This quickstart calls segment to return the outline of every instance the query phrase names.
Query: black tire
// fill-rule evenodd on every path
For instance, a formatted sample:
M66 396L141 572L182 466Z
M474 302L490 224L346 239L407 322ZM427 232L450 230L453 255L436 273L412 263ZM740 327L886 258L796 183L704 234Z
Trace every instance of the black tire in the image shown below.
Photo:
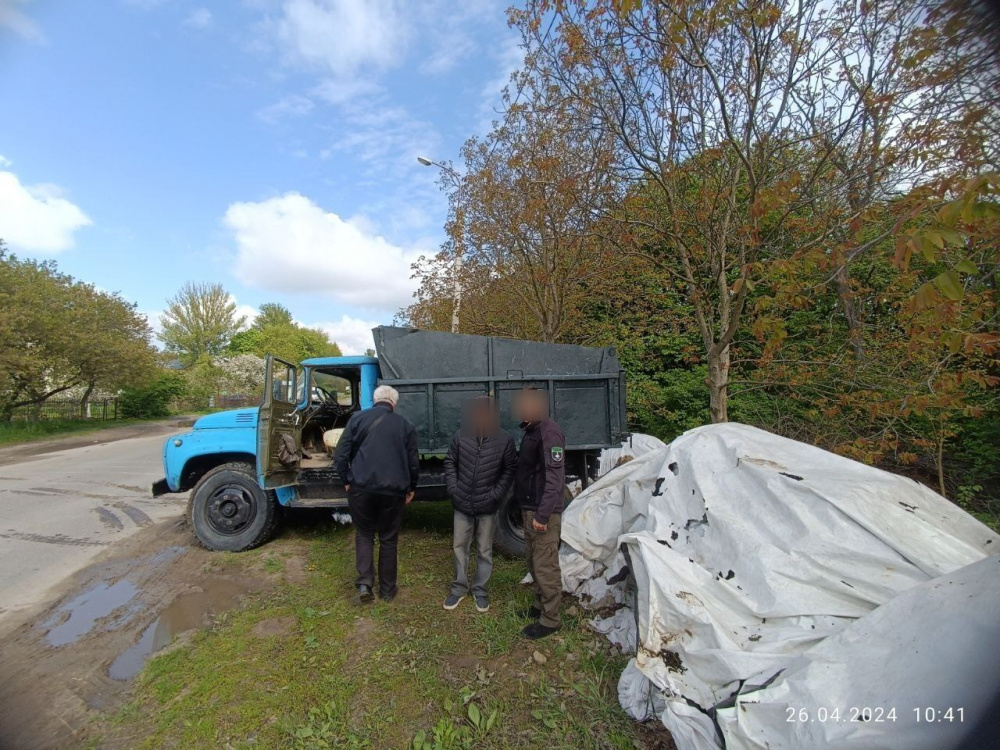
M494 537L494 545L503 553L511 557L522 558L526 557L526 544L524 536L521 510L519 504L514 500L513 491L510 491L501 503L498 513Z
M268 540L276 527L278 515L278 502L273 492L262 490L257 481L254 467L248 463L234 462L218 466L206 473L192 489L189 500L187 516L199 542L209 550L239 552L255 548Z
M497 520L494 536L494 545L503 553L511 557L522 558L526 557L526 545L523 528L523 521L520 506L515 502L512 490L502 502L498 511ZM574 497L567 486L564 493L565 507L569 505Z

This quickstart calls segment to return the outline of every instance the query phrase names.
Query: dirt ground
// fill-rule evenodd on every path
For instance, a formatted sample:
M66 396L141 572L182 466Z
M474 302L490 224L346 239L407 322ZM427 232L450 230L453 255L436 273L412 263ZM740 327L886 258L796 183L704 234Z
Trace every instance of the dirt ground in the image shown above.
M48 603L4 620L0 630L0 749L21 750L86 746L88 728L96 712L109 711L121 702L148 654L172 642L171 649L185 642L185 635L210 624L211 618L237 606L245 594L273 589L276 580L261 569L259 577L242 569L238 575L226 572L225 558L196 546L183 521L152 525L129 538L65 581Z
M545 643L528 643L518 636L524 622L514 613L529 600L522 561L495 559L494 585L497 602L487 617L471 609L445 614L439 604L451 574L450 513L434 504L421 504L408 515L401 552L401 593L392 604L359 605L352 583L354 538L351 529L305 514L261 550L238 554L210 552L199 547L183 521L166 521L143 528L105 552L50 593L45 603L0 619L0 750L51 750L55 748L118 750L166 747L406 747L418 730L474 732L476 747L577 747L673 750L674 745L659 722L641 726L627 719L617 705L616 682L625 658L584 626L587 616L567 600L565 631ZM474 698L477 704L500 715L494 728L470 730L466 704ZM388 695L392 711L371 711ZM158 656L135 680L152 654Z

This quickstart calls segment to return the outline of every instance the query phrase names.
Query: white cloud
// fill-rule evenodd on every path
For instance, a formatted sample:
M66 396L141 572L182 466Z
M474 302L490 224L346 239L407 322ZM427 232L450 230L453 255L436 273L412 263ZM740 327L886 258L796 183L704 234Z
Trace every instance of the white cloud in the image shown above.
M319 83L312 91L313 95L333 105L344 105L385 92L380 86L372 82L359 78L353 79L327 79Z
M337 321L314 324L310 327L318 328L328 334L331 340L336 342L344 355L357 355L364 354L367 349L375 347L371 331L379 322L358 319L345 314Z
M450 0L425 0L420 13L412 22L417 23L431 21L423 24L419 35L430 43L418 70L423 74L433 76L443 74L452 70L461 62L475 53L477 49L474 28L485 19L489 19L495 15L489 12L484 12L482 5L475 3L456 3Z
M467 36L457 35L447 38L447 43L440 44L433 53L420 64L419 71L426 75L440 75L450 71L456 67L460 61L470 54L476 47Z
M20 7L25 5L29 0L0 0L0 27L7 27L16 34L29 41L36 42L44 42L44 37L37 23L28 16Z
M204 7L199 7L191 10L185 18L183 24L188 27L198 29L205 29L212 25L213 20L213 16L210 10Z
M313 110L315 105L309 97L293 94L284 98L279 101L260 110L256 114L259 119L269 123L273 123L288 118L304 116Z
M123 0L126 5L132 6L144 10L151 10L163 4L167 0Z
M140 315L144 316L153 333L153 340L154 344L158 345L158 341L157 337L162 331L162 326L160 322L160 318L164 311L162 309L157 311L138 311Z
M8 167L12 165L12 162L1 154L0 155L0 168Z
M287 292L320 292L335 300L371 309L394 310L409 303L414 286L410 266L420 254L417 250L404 250L371 231L362 221L343 219L336 214L324 210L299 193L290 193L260 202L233 203L227 211L223 222L233 232L237 245L236 275L248 285L269 290Z
M426 152L435 153L440 140L439 134L430 123L415 117L404 107L372 102L363 107L351 108L344 112L344 117L349 126L332 144L332 149L350 154L361 161L383 168L392 164L409 166L416 163L416 157Z
M501 118L496 108L500 103L502 91L510 85L512 75L523 67L525 52L518 37L512 35L507 37L505 41L493 56L497 66L497 74L485 84L481 91L480 121L477 129L484 132L490 129L493 121Z
M243 304L239 304L236 298L232 295L230 295L230 301L236 305L235 318L245 317L244 325L248 326L252 325L254 321L258 316L258 310L254 306Z
M93 223L80 208L65 198L60 188L53 185L24 186L12 172L0 172L0 236L13 248L27 251L58 252L74 246L74 232Z
M274 24L276 38L290 61L327 70L338 78L346 78L360 71L366 72L371 68L386 68L398 61L406 47L409 26L402 12L403 4L397 0L381 0L375 3L368 0L284 0L281 16Z

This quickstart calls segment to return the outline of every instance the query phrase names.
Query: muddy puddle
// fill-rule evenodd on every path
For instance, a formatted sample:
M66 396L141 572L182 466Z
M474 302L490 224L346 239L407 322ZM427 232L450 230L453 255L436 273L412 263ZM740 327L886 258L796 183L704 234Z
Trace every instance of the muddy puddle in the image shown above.
M58 609L49 619L42 623L42 627L47 629L45 639L49 646L58 647L74 643L92 630L98 621L109 616L115 611L131 602L138 592L138 588L128 580L121 580L109 585L102 582L71 600ZM122 622L110 624L110 630ZM125 612L122 617L126 620L130 612Z
M132 679L142 668L147 658L171 643L175 637L185 632L209 626L213 617L238 606L240 596L248 592L249 586L236 581L224 579L215 579L203 582L200 591L180 595L158 615L156 619L146 627L138 641L119 655L110 665L108 673L112 679L123 681Z
M151 657L189 632L210 626L216 616L240 606L248 595L273 589L273 579L238 566L222 565L218 556L192 544L189 530L182 522L166 522L146 528L100 556L94 564L70 577L46 602L33 610L0 620L0 750L79 747L90 733L96 712L115 711L127 694L133 678Z
M101 622L100 629L105 631L114 630L126 624L143 608L143 604L136 600L140 590L139 586L127 577L114 581L101 580L56 608L52 615L41 623L41 628L45 630L45 642L52 647L62 647L76 642L89 633ZM147 568L163 565L183 552L184 548L176 546L162 550L145 560L135 562Z

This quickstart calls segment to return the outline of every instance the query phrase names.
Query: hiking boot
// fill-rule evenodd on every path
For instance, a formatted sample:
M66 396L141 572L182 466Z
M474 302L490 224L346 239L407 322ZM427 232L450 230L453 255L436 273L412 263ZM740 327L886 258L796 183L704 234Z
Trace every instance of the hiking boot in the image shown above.
M465 597L464 595L460 595L450 594L445 601L443 606L445 610L451 611L457 608L461 602Z
M361 603L366 604L371 603L374 598L372 587L362 583L358 588L359 599Z
M530 619L537 620L541 615L541 611L532 605L531 607L520 609L515 612L516 616L521 619Z
M484 595L476 595L474 598L477 612L482 613L488 612L490 608L490 602L488 596Z
M551 627L545 626L537 622L528 625L522 630L522 634L526 637L532 640L537 640L549 636L561 629L558 627Z
M380 598L386 603L391 603L395 598L397 593L398 592L394 591L390 593L380 593Z

